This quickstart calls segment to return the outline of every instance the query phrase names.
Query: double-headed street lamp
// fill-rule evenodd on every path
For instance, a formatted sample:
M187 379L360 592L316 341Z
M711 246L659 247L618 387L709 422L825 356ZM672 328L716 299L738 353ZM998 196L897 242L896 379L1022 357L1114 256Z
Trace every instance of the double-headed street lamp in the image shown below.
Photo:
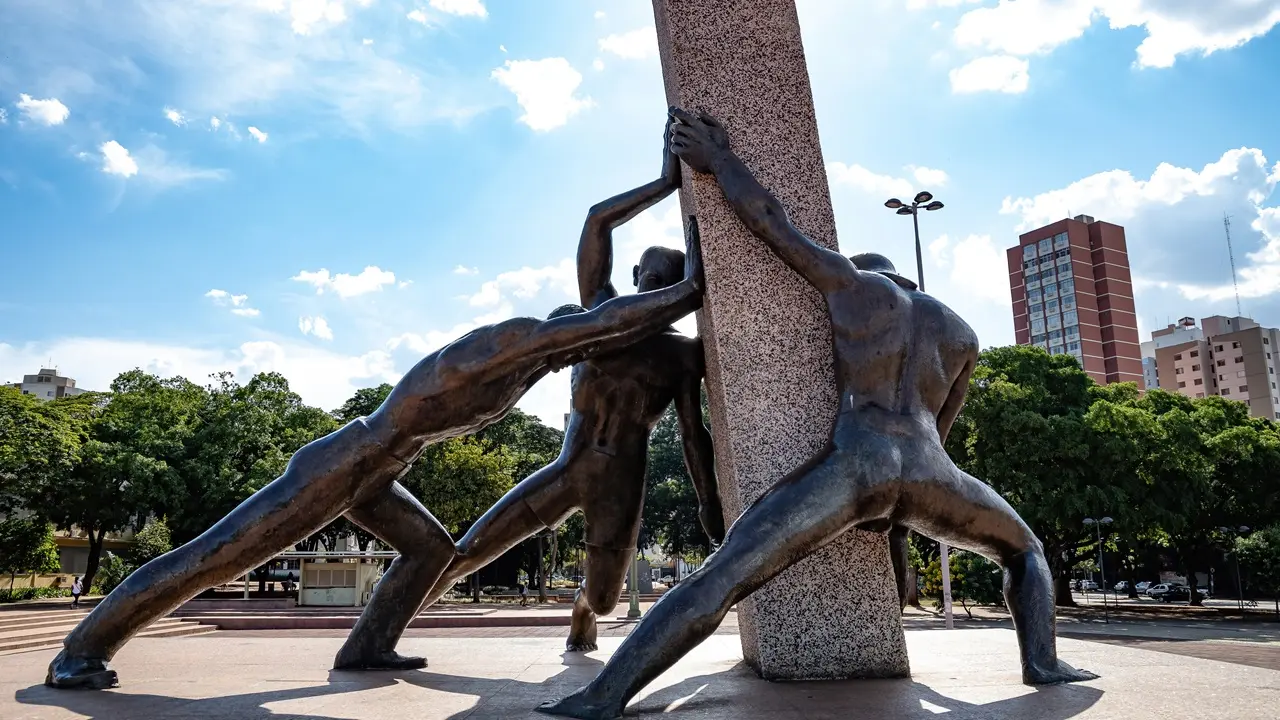
M925 283L923 275L922 252L919 229L918 214L919 210L936 211L945 207L942 202L934 200L934 196L926 191L920 191L909 205L896 198L891 198L884 203L887 208L895 210L898 215L909 215L913 217L918 287L921 292L925 292ZM943 589L943 610L947 629L953 629L950 576L949 569L949 546L945 543L940 543L940 561Z
M942 202L934 200L934 196L926 191L920 191L909 205L896 198L891 198L884 203L887 208L895 210L898 215L912 216L915 234L915 250L916 254L919 289L923 292L926 288L923 276L922 251L920 239L918 212L922 209L928 211L936 211L945 207Z
M1109 625L1109 614L1106 597L1106 583L1102 540L1100 530L1102 525L1109 525L1113 523L1113 518L1109 517L1102 517L1101 519L1085 518L1083 522L1087 526L1094 525L1098 550L1098 559L1101 581L1100 589L1102 593L1102 597L1104 606L1104 621Z

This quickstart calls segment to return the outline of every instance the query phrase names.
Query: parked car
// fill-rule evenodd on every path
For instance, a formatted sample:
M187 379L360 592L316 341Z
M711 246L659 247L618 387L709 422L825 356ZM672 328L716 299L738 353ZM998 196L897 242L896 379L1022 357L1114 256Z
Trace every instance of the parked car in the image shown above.
M1139 582L1135 585L1135 588L1140 595L1146 595L1148 590L1153 584L1147 581L1143 581Z
M1148 590L1148 596L1159 601L1167 602L1170 601L1189 601L1191 597L1189 587L1178 583L1163 583L1153 587ZM1207 593L1201 589L1200 594L1207 597Z
M1117 593L1126 592L1128 591L1128 581L1119 581L1114 587L1114 589Z
M1096 582L1092 580L1081 580L1079 583L1079 589L1083 591L1095 591L1099 588Z

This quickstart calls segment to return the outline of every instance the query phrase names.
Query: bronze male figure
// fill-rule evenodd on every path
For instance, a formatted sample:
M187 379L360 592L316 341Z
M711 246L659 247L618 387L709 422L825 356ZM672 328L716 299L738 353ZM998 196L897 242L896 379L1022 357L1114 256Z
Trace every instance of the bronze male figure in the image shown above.
M116 673L107 666L114 653L137 632L207 588L229 581L309 536L343 513L405 553L392 564L360 622L401 632L417 610L417 604L402 602L403 597L423 597L454 556L454 543L446 531L397 481L430 443L478 431L505 415L530 387L549 372L619 349L661 330L701 305L703 279L700 252L695 244L687 255L685 280L671 287L605 302L590 312L551 319L517 318L475 330L423 359L402 378L378 411L302 448L292 457L283 475L249 498L199 537L137 569L64 639L64 648L50 665L45 684L57 687L107 688L117 684ZM370 663L394 664L399 657L370 658Z
M1052 582L1041 544L1015 511L992 488L959 470L946 455L942 441L961 408L978 353L977 339L967 324L936 299L917 291L914 283L898 275L886 258L868 255L852 261L811 242L792 225L778 200L765 190L730 149L725 130L712 118L673 110L680 122L673 130L672 149L695 171L713 173L740 219L784 261L823 294L831 319L840 410L828 446L760 497L731 527L723 545L700 569L666 595L647 614L592 683L565 699L539 708L546 713L594 720L620 717L628 700L714 631L731 607L789 566L856 525L904 526L995 560L1004 568L1005 594L1019 641L1024 682L1035 685L1096 678L1057 659Z
M573 366L572 410L560 457L513 488L473 525L457 545L457 555L426 597L402 599L415 607L432 605L461 579L487 565L515 545L545 529L555 527L580 508L585 514L587 567L584 580L575 597L568 651L596 650L596 616L611 612L618 602L626 574L636 550L643 505L649 436L673 399L684 440L685 459L700 502L700 516L705 530L716 543L723 539L724 525L715 478L711 438L701 419L700 389L705 367L701 343L669 328L618 351L596 356ZM662 177L591 207L584 225L577 256L581 300L586 307L597 308L619 296L612 283L612 231L679 188L680 162L665 146ZM677 250L657 247L646 249L632 275L639 293L647 293L673 285L683 276L684 254ZM358 658L391 654L399 634L367 637L357 628L339 653L336 667L352 667ZM580 306L564 306L552 316L586 311Z

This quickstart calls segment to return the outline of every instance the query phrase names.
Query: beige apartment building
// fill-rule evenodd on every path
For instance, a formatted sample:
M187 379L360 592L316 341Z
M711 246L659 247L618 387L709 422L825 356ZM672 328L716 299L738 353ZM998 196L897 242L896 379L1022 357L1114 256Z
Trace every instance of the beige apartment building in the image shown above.
M1262 327L1249 318L1216 316L1201 319L1202 337L1171 344L1160 340L1178 334L1187 335L1189 318L1152 334L1159 388L1194 398L1202 398L1212 394L1247 403L1253 416L1275 420L1280 418L1280 392L1277 388L1276 368L1280 361L1275 355L1280 348L1280 330Z

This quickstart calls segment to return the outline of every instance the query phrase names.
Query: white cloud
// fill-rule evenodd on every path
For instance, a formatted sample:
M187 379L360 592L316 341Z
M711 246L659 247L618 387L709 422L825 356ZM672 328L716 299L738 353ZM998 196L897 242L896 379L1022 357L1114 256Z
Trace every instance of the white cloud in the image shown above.
M834 185L846 185L872 195L888 197L909 198L914 197L916 191L912 182L902 178L877 174L858 164L849 165L839 162L831 162L827 167L830 182Z
M478 269L473 267L469 267L462 265L458 265L453 269L453 274L458 275L475 275L479 273Z
M432 8L451 15L462 16L487 17L487 10L481 0L430 0L429 4Z
M952 92L960 94L982 92L999 92L1009 94L1019 94L1025 92L1029 85L1028 60L1008 55L993 55L975 59L963 66L951 70L949 74Z
M260 311L248 305L248 296L244 294L236 295L220 289L213 289L205 293L205 297L210 298L216 306L230 308L231 313L243 317L256 317L260 315Z
M945 171L921 166L908 166L906 169L910 171L917 182L924 186L935 188L945 186L949 180L949 176Z
M369 46L374 44L373 40L369 38L365 38L362 40L362 44L366 46Z
M334 337L326 319L323 316L311 317L304 316L299 318L299 329L303 335L311 335L320 339L325 340L332 341Z
M290 0L287 6L293 32L299 35L310 35L317 26L336 25L344 22L347 18L343 4L336 0ZM262 0L260 5L274 12L280 13L285 10L284 0Z
M600 50L627 59L642 59L656 56L658 51L656 31L655 26L648 26L620 34L613 34L599 40L598 45Z
M598 20L602 20L606 18L606 13L602 10L597 10L594 14L594 19Z
M131 156L128 150L113 139L100 145L100 151L103 157L103 172L127 178L136 175L138 171L138 164Z
M266 142L268 138L268 133L262 131L256 127L250 125L247 129L248 133L258 142L261 144Z
M396 284L394 272L382 270L376 266L367 266L358 276L343 273L332 275L326 268L313 272L304 270L291 279L315 286L317 295L328 291L333 292L343 299L349 298L380 291L383 287Z
M163 111L164 116L173 124L176 126L182 126L187 124L187 118L179 110L169 107L165 107Z
M0 108L0 125L7 124L8 120L7 110L3 108Z
M23 113L27 120L47 126L61 125L70 115L69 108L56 98L36 99L25 93L19 95L19 100L15 106Z
M572 259L566 257L559 264L537 268L526 267L516 270L502 273L493 280L485 282L478 292L467 299L472 307L495 308L515 300L529 300L539 295L544 289L557 290L565 297L572 299L577 298L577 274L576 265Z
M960 241L954 241L945 233L928 246L929 251L935 265L950 268L948 279L952 290L959 290L966 294L1005 304L1010 302L1007 264L1005 252L997 247L990 235L970 235Z
M582 81L582 75L564 58L557 57L538 60L508 60L503 66L492 71L492 77L514 94L524 113L519 120L535 131L548 131L565 125L571 117L594 104L589 97L574 96Z
M217 117L215 116L210 118L209 124L211 129L216 131L221 127L222 121Z
M7 369L36 368L49 357L69 359L73 364L63 364L60 369L77 380L77 387L93 390L105 390L119 373L136 368L165 377L179 375L199 384L207 383L211 374L230 370L242 384L259 372L279 372L288 379L291 389L299 394L306 403L328 410L337 408L359 388L398 380L400 376L387 352L380 349L357 355L346 355L303 341L280 340L247 342L231 348L193 347L169 343L98 338L66 338L46 342L15 345L0 344L0 366Z
M605 68L605 64L602 59L596 58L593 62L593 69L597 71L603 71Z
M421 9L415 9L406 15L407 19L424 25L428 25L428 17Z
M1240 46L1267 33L1280 22L1280 0L1217 0L1213 2L1187 2L1179 0L1001 0L996 6L975 9L963 15L955 30L956 44L1016 55L1044 53L1081 36L1096 20L1105 19L1113 30L1140 27L1145 28L1147 35L1137 49L1137 64L1142 67L1170 67L1179 55L1194 53L1207 54Z
M1149 294L1161 290L1175 291L1184 300L1223 302L1234 298L1222 221L1224 211L1233 217L1232 230L1242 298L1260 298L1280 293L1280 208L1263 206L1280 182L1280 165L1272 167L1259 149L1241 148L1228 151L1199 170L1161 163L1147 179L1135 178L1129 171L1116 169L1095 174L1064 187L1031 197L1005 198L1000 212L1019 216L1021 231L1079 213L1125 226L1134 276L1142 277L1142 286Z

